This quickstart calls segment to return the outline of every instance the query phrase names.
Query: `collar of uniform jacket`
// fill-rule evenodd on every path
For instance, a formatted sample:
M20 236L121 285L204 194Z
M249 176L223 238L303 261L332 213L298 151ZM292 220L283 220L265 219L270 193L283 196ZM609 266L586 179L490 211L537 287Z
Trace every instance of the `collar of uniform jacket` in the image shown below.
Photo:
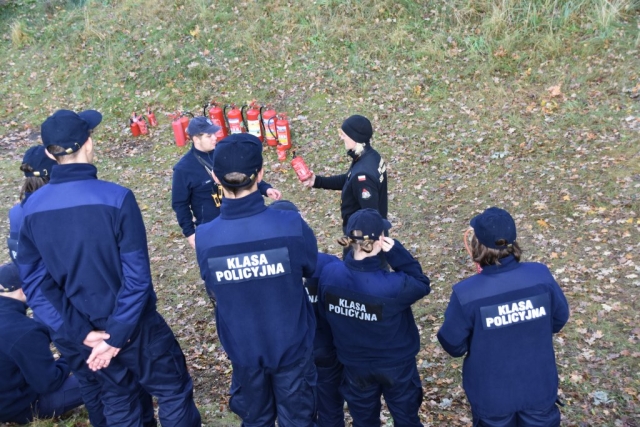
M516 268L520 265L513 255L509 255L509 256L499 259L500 265L490 265L482 266L482 272L479 274L495 274L504 272L512 270Z
M246 196L238 199L223 197L220 209L220 214L223 219L243 218L255 215L267 209L262 195L258 190Z
M350 251L344 261L345 265L351 270L367 272L370 271L375 271L380 269L380 260L378 256L368 257L361 260L355 260L353 257L353 251Z
M56 184L73 181L93 179L97 179L97 169L94 165L86 163L70 163L72 164L55 165L52 169L52 173L50 181L50 184Z

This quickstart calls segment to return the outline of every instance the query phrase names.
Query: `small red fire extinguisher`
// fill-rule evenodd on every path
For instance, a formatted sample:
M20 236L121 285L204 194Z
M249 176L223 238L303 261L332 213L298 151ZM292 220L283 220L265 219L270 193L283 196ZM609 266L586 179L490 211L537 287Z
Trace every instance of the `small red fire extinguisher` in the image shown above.
M294 151L294 157L291 162L291 164L298 177L301 182L310 179L313 175L311 171L304 161L302 157L296 156Z
M158 123L154 113L151 111L150 107L147 107L147 117L149 124L149 126L154 127L158 125Z
M207 116L206 108L210 106L212 107L208 110L208 115L213 124L220 127L220 130L216 134L217 140L219 141L228 136L228 130L225 122L223 109L214 101L212 101L204 107L203 115Z
M226 117L230 135L231 134L243 133L245 130L243 120L243 114L242 110L237 108L235 104L225 106ZM227 113L226 110L227 107L232 107Z
M249 133L257 137L258 137L261 142L264 140L262 128L260 115L261 111L255 100L248 105L245 114L248 134Z
M176 146L181 147L185 145L186 139L185 132L181 120L181 115L178 111L177 113L170 115L172 119L172 127L174 135Z
M276 128L278 140L278 148L283 147L283 149L287 150L291 148L291 138L289 122L287 118L286 113L281 113L277 115Z
M143 116L136 116L136 113L134 113L134 119L137 123L140 133L140 134L144 135L148 134L148 129L147 124Z
M140 135L140 129L136 118L135 113L133 113L130 119L130 129L133 136L136 137Z
M276 128L276 117L277 113L274 109L269 106L263 107L268 109L262 113L262 119L263 127L268 146L277 146L278 142Z

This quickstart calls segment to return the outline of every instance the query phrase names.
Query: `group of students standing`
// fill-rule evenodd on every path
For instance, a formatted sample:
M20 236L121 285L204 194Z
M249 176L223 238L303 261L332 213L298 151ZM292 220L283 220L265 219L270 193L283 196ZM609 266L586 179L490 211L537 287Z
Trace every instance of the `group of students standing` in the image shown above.
M382 395L397 426L421 426L419 412L423 394L416 361L421 339L410 306L430 293L430 282L416 259L397 241L388 236L386 167L378 152L371 147L372 125L363 115L346 118L338 132L352 161L348 173L329 177L312 176L304 186L342 190L343 259L318 252L316 238L295 205L281 199L282 193L263 182L262 143L250 134L233 134L219 142L214 138L218 128L202 116L191 121L188 130L194 145L174 167L172 205L184 234L195 252L207 293L214 300L217 334L233 366L229 406L247 426L318 426L344 426L344 401L356 427L379 426ZM51 154L56 161L49 184L22 198L19 215L11 216L10 244L21 276L10 283L0 282L5 291L24 293L42 332L49 334L74 373L93 425L126 426L155 426L151 396L158 398L160 423L164 426L198 426L201 418L193 401L193 387L180 346L156 309L142 217L131 190L96 179L91 134L102 118L98 111L73 112L61 109L42 124L43 154ZM521 263L515 224L508 212L492 207L473 219L472 257L483 271L455 285L438 338L444 349L455 357L464 355L463 384L472 407L474 426L554 426L560 423L557 400L557 375L552 339L569 318L567 301L546 266L536 263ZM41 394L24 374L23 387L35 390L22 400L30 404L15 415L0 402L0 421L28 422L37 413ZM0 358L11 358L0 332ZM19 383L20 361L11 372ZM13 393L0 387L0 397ZM276 200L267 206L263 195Z

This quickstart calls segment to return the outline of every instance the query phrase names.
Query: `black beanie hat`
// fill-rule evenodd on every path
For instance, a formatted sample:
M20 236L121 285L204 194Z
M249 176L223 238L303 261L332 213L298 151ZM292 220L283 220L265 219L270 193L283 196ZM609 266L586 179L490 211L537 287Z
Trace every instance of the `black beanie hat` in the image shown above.
M352 115L344 121L341 127L345 134L357 143L369 143L373 133L371 122L366 117L359 115Z

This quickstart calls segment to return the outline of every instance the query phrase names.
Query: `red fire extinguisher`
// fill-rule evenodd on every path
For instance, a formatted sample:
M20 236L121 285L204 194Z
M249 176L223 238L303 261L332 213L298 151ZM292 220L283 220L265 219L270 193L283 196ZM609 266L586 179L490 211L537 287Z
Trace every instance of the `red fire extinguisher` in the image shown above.
M140 129L134 113L133 113L130 119L130 129L133 136L136 137L140 135Z
M194 117L195 116L191 113L187 111L183 112L180 118L180 122L183 130L183 133L185 141L188 139L187 128L189 124L190 120L187 116L188 115L192 117Z
M245 129L243 121L243 110L237 108L235 104L225 106L226 117L229 130L230 134L235 134L245 132ZM227 113L226 110L227 107L232 107Z
M291 162L291 164L298 177L301 182L310 179L313 175L311 171L304 161L302 157L296 156L294 151L294 157Z
M255 100L247 106L242 107L247 107L245 114L248 134L249 133L257 137L258 137L261 142L264 140L263 133L260 116L261 110L257 104Z
M278 148L282 147L286 150L291 149L291 139L289 122L287 118L286 113L281 113L277 115L276 128L278 140Z
M261 108L267 108L267 110L262 113L262 119L263 127L268 146L277 146L278 144L277 134L275 121L277 113L274 109L269 106Z
M172 127L174 135L175 142L177 146L181 147L185 145L186 139L184 130L181 119L181 115L178 111L177 113L170 115L172 119Z
M154 127L158 125L158 123L154 113L151 111L150 107L147 107L147 117L149 124L149 126Z
M219 141L227 136L228 136L228 130L224 118L224 111L215 101L211 101L209 104L204 107L203 115L207 116L206 108L210 106L212 107L208 110L208 115L213 124L220 127L220 130L216 134L217 140Z
M148 134L148 129L147 124L143 116L137 116L136 118L135 113L134 114L134 118L135 116L140 133L140 134L144 135Z

